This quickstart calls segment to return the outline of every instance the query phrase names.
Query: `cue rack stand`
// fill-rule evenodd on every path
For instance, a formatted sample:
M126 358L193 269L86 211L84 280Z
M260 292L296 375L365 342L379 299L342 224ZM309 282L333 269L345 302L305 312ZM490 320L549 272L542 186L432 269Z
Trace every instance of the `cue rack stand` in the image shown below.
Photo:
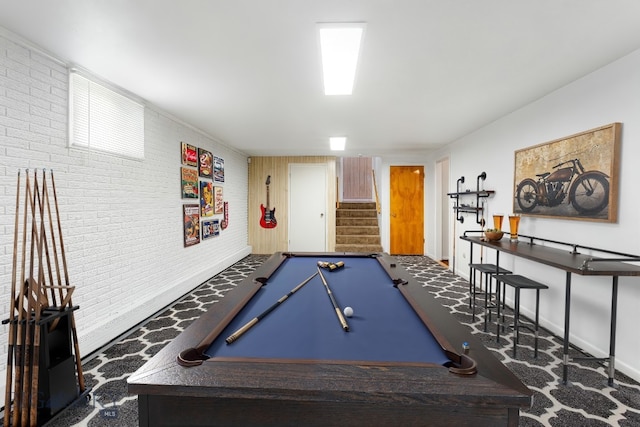
M21 189L21 170L17 173L15 223L11 280L9 318L2 322L9 325L4 415L3 426L39 426L49 421L72 403L89 397L89 391L85 386L79 349L74 313L79 307L72 304L72 295L75 287L70 285L53 171L35 170L31 174L27 168L24 175L24 184ZM50 178L51 189L47 180L47 174Z

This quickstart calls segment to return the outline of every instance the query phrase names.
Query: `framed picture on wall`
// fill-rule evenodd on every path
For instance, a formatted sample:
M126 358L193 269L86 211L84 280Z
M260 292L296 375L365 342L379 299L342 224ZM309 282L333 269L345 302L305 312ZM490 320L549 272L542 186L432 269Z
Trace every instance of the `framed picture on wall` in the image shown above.
M214 212L213 199L213 186L212 182L200 181L200 205L201 211L200 213L202 217L207 217L212 216Z
M198 167L198 155L196 147L185 142L181 142L181 154L182 164L187 166Z
M618 185L621 123L614 123L573 135L520 150L515 152L515 166L513 212L524 215L590 221L617 222Z
M214 181L217 182L223 183L225 181L224 170L224 159L221 158L216 156L214 158Z
M183 216L184 238L184 247L192 246L200 242L200 216L199 214L200 208L198 204L185 204L183 207Z
M224 212L224 207L223 188L218 186L214 187L214 214L223 214Z
M198 175L196 170L188 168L181 167L181 197L189 199L192 198L198 199Z
M205 178L213 178L213 158L212 153L204 149L198 148L198 168L199 176Z
M219 235L219 219L213 219L209 220L202 220L202 241Z

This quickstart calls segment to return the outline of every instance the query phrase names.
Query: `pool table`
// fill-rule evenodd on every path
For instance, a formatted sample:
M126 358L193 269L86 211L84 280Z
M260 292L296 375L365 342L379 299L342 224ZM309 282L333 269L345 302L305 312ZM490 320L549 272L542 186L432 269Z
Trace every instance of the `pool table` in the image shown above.
M531 406L532 393L389 255L346 253L276 253L250 276L233 289L128 379L129 392L138 394L139 424L145 426L261 425L324 426L383 425L478 426L519 425L519 409ZM335 269L319 267L319 263L340 263L345 265ZM351 317L339 316L347 305L355 311ZM244 331L234 340L229 338L239 330Z

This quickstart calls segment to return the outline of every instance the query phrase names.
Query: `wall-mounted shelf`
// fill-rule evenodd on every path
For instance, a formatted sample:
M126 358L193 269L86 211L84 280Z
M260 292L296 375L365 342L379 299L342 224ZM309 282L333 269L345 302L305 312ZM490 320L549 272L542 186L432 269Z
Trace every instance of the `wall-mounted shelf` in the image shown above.
M465 182L464 176L463 176L457 180L456 189L458 191L451 193L446 193L450 198L455 199L454 207L453 208L456 213L456 218L460 223L464 222L464 217L460 214L465 213L476 213L476 223L483 225L483 218L480 217L483 210L480 202L482 198L487 198L496 192L492 190L480 190L480 180L484 181L486 178L486 173L482 172L477 178L477 190L473 191L469 190L465 191L460 191L460 184ZM460 203L460 198L466 196L475 196L476 200L475 205Z
M476 195L480 197L487 197L495 193L495 191L491 190L482 190L480 191L467 191L461 192L447 193L448 195L452 197L466 195Z

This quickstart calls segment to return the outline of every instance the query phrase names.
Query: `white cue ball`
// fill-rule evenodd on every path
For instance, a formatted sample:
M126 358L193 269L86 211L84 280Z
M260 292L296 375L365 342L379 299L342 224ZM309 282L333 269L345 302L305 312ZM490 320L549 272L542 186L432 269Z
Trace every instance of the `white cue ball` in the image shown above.
M345 307L343 312L346 317L351 317L353 314L353 309L350 307Z

